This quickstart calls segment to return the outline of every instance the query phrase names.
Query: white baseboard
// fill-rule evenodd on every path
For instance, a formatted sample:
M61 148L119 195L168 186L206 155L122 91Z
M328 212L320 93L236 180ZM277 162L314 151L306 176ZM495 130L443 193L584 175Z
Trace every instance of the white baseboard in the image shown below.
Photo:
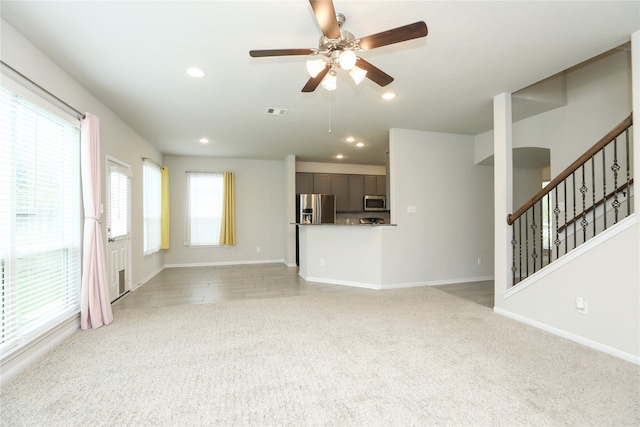
M286 265L284 259L275 259L273 260L258 260L236 261L211 262L199 263L170 264L166 264L163 268L173 268L196 267L221 266L236 265L259 264L266 264L281 263Z
M145 277L137 284L133 286L130 290L132 291L138 288L144 284L158 274L163 271L166 266L164 266L159 268Z
M512 319L567 339L594 349L635 364L640 366L640 356L631 354L618 349L586 338L558 328L520 315L503 309L494 307L494 311L495 313Z
M410 282L387 284L379 284L362 282L358 282L325 278L317 277L303 277L304 280L312 282L331 284L379 290L388 289L397 289L418 287L425 286L436 286L459 283L477 282L480 281L494 280L494 276L482 276L484 277L463 278L432 281Z

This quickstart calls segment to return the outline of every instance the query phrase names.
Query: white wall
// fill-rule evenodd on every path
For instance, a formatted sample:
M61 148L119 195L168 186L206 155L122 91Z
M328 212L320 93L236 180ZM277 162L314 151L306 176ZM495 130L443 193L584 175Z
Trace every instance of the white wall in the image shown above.
M351 164L335 163L328 163L308 162L296 161L296 172L325 173L357 174L368 175L386 175L386 170L385 166Z
M496 304L496 312L534 325L538 327L636 363L640 363L640 323L639 312L640 290L638 272L638 226L634 217L628 219L631 227L618 234L610 233L611 238L605 240L606 234L600 236L604 241L579 253L571 262L561 265L528 286L519 286L511 289L512 294ZM582 297L588 304L588 314L580 313L576 307L576 297Z
M171 246L165 255L165 263L169 266L206 265L258 262L285 262L288 241L287 228L288 203L285 161L233 159L210 157L191 157L165 156L164 166L169 167L171 200ZM233 171L235 184L235 208L236 246L198 248L191 248L184 245L184 234L186 206L186 171L213 172Z
M142 164L141 157L149 157L162 164L162 155L153 147L96 98L43 54L6 22L1 21L1 50L2 60L78 110L95 114L100 118L102 155L103 160L101 164L105 168L106 156L110 155L132 166L132 260L133 266L132 281L134 285L146 280L162 269L164 262L162 252L148 257L143 256L142 215L142 204L135 201L142 200ZM105 221L102 221L103 235L105 235ZM104 203L104 178L103 180L103 205Z
M504 292L496 292L494 311L640 364L640 281L638 263L640 258L637 213L616 228L612 228L519 285ZM629 115L632 109L631 61L628 51L622 51L567 74L567 105L513 124L514 145L535 146L537 140L551 148L551 177L557 175L608 132ZM588 302L588 314L579 313L576 307L576 297L583 297ZM636 131L634 146L637 151L640 138Z
M161 163L162 157L160 153L96 98L42 53L4 20L0 21L0 53L3 61L80 111L95 114L100 118L102 159L101 166L105 167L107 154L132 166L132 243L132 285L146 281L164 267L163 252L147 257L143 256L142 215L142 204L135 201L142 200L142 168L141 157L147 157ZM79 329L79 321L77 320L61 325L11 359L2 361L2 381L7 380ZM103 238L105 235L105 221L102 221ZM105 203L103 178L102 195L103 203ZM26 82L24 86L39 92ZM103 168L103 177L106 172Z
M383 246L385 265L383 283L401 284L426 283L432 284L474 280L483 280L493 277L493 168L485 166L476 166L474 160L474 140L472 136L396 129L391 129L390 135L391 222L397 224L397 230L384 234ZM415 206L416 213L407 213L409 206Z
M624 50L569 72L566 77L567 105L517 122L513 123L513 148L538 147L551 149L551 176L555 177L631 113L631 63L630 52ZM475 136L475 157L477 163L493 155L493 130Z
M521 206L530 199L535 194L542 189L543 175L543 168L519 168L513 167L513 206L514 210Z

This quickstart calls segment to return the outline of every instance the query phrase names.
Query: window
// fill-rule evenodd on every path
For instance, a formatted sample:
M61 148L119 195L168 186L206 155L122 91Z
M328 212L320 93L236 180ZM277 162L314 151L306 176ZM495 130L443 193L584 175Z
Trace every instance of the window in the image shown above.
M80 184L80 133L78 120L71 118L51 107L24 90L4 80L0 95L0 237L0 353L6 354L26 344L44 332L79 312L79 297L81 286L81 207Z
M147 255L160 251L161 235L161 172L159 166L148 160L143 160L143 224L144 254Z
M187 208L185 238L185 244L191 246L208 246L219 245L222 217L223 195L223 173L200 173L190 172L187 176Z
M120 166L110 163L109 170L109 208L107 214L107 229L109 238L116 239L129 236L129 202L130 180L128 170Z

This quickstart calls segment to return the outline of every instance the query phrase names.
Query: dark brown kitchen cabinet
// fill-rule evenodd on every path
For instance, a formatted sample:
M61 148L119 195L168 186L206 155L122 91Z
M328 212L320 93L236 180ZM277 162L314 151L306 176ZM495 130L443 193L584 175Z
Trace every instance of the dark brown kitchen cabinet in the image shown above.
M320 194L333 194L331 184L331 174L323 174L315 173L313 176L313 193Z
M304 173L300 172L296 174L296 184L295 182L296 190L296 194L305 194L314 192L314 174L310 173Z
M335 195L336 212L349 212L349 175L341 174L330 174L331 188L331 193Z
M364 185L364 175L349 175L349 197L348 212L363 212Z
M386 177L383 175L365 175L364 178L364 195L375 195L384 196L386 193Z
M386 194L386 176L384 175L378 175L376 176L377 188L377 195L385 196Z
M296 175L296 193L301 194L305 193L328 194L335 194L336 212L350 213L363 211L363 201L364 195L386 195L386 177L382 175L330 174L332 173L314 173L298 172Z
M376 176L369 175L365 175L367 176L364 176L364 194L369 195L377 195L377 181Z

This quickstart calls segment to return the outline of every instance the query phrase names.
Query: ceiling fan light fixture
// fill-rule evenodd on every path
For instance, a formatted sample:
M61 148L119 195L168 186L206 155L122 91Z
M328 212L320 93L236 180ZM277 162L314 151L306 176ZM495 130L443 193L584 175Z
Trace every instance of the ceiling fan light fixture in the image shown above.
M336 89L337 85L337 75L336 71L332 69L325 77L322 81L322 86L327 90L332 91Z
M355 53L351 50L345 50L340 53L338 60L341 68L348 71L354 68L357 59Z
M364 70L356 66L354 66L349 72L350 75L356 84L357 85L359 85L365 77L367 73L367 70Z
M312 78L315 78L326 66L326 64L324 60L320 58L321 59L309 60L306 63L306 65L307 71Z

